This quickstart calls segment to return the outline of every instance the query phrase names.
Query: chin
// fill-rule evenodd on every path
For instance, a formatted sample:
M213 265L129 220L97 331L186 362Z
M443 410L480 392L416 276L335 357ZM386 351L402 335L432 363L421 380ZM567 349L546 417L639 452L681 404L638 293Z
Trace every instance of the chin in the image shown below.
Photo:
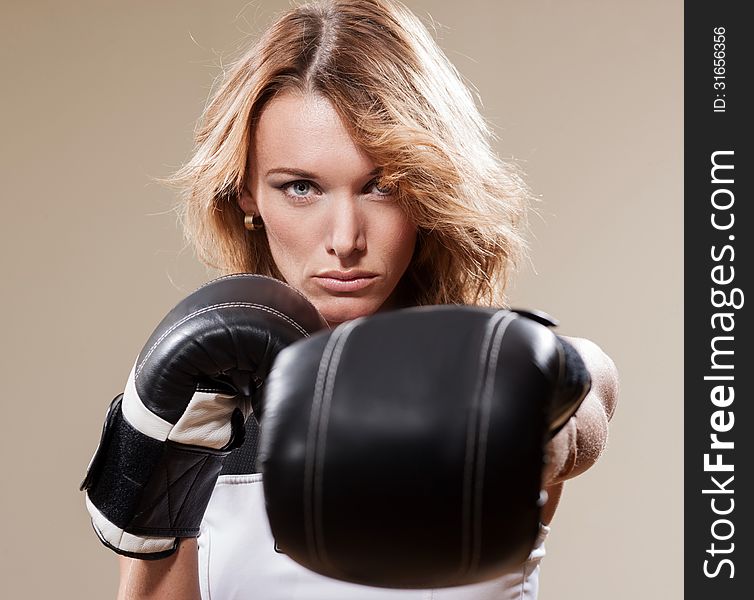
M335 327L341 323L365 316L373 314L379 309L383 302L383 299L343 297L345 298L330 298L320 303L315 303L315 305L331 327Z

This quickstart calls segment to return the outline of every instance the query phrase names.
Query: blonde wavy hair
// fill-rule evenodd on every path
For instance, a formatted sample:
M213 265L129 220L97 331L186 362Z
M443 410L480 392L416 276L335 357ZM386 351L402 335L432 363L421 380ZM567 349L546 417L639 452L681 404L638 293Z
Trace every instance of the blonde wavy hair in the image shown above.
M249 150L257 121L266 103L281 91L291 90L322 95L331 102L356 144L382 169L381 184L395 187L402 208L418 227L416 251L401 283L405 303L416 305L456 303L467 304L506 305L505 291L509 278L527 251L523 232L530 194L515 165L501 161L491 149L492 132L480 114L469 90L421 21L400 2L389 0L321 0L301 5L282 14L248 50L229 67L207 105L196 131L196 147L191 160L167 181L183 191L177 208L187 238L203 263L224 273L254 272L282 278L273 261L265 236L243 228L243 213L237 202L248 174Z

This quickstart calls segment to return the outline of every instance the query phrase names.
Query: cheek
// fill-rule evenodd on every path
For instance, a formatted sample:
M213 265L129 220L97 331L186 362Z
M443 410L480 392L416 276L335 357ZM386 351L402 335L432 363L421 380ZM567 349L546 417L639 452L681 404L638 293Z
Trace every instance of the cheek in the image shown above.
M396 207L395 211L391 213L389 218L383 220L380 229L380 244L386 265L391 274L397 277L401 276L407 267L413 254L417 235L417 229L409 219Z
M313 232L312 228L302 228L299 220L285 211L275 210L263 212L260 208L265 224L265 232L274 261L284 277L290 284L296 286L298 277L304 266L307 259L312 253L315 242L312 236Z

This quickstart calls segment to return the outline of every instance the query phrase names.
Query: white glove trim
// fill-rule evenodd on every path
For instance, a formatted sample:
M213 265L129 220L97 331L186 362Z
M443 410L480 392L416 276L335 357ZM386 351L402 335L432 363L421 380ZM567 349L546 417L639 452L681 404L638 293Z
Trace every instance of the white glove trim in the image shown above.
M233 433L231 422L231 416L236 406L241 409L246 419L251 412L251 402L239 400L236 396L197 391L193 396L186 410L173 428L168 437L172 441L182 444L220 449L228 444Z
M104 543L119 551L137 554L147 554L165 552L175 547L176 538L144 537L136 536L126 532L109 521L94 505L86 494L86 507L91 517L93 526L97 534Z
M163 419L145 407L139 396L135 386L135 374L136 364L134 364L126 384L121 409L124 417L128 423L141 433L158 441L165 442L174 425Z

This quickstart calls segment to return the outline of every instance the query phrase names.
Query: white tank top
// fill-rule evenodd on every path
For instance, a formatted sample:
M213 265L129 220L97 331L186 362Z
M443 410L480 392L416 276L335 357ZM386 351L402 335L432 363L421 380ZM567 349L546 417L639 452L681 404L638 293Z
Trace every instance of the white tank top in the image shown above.
M541 525L535 548L525 562L502 577L488 582L466 586L429 590L399 590L368 587L339 581L316 574L301 566L285 555L275 551L274 542L265 512L261 473L243 475L221 475L215 488L203 521L198 542L201 597L205 600L536 600L538 588L539 564L545 554L544 541L549 530L548 526Z

